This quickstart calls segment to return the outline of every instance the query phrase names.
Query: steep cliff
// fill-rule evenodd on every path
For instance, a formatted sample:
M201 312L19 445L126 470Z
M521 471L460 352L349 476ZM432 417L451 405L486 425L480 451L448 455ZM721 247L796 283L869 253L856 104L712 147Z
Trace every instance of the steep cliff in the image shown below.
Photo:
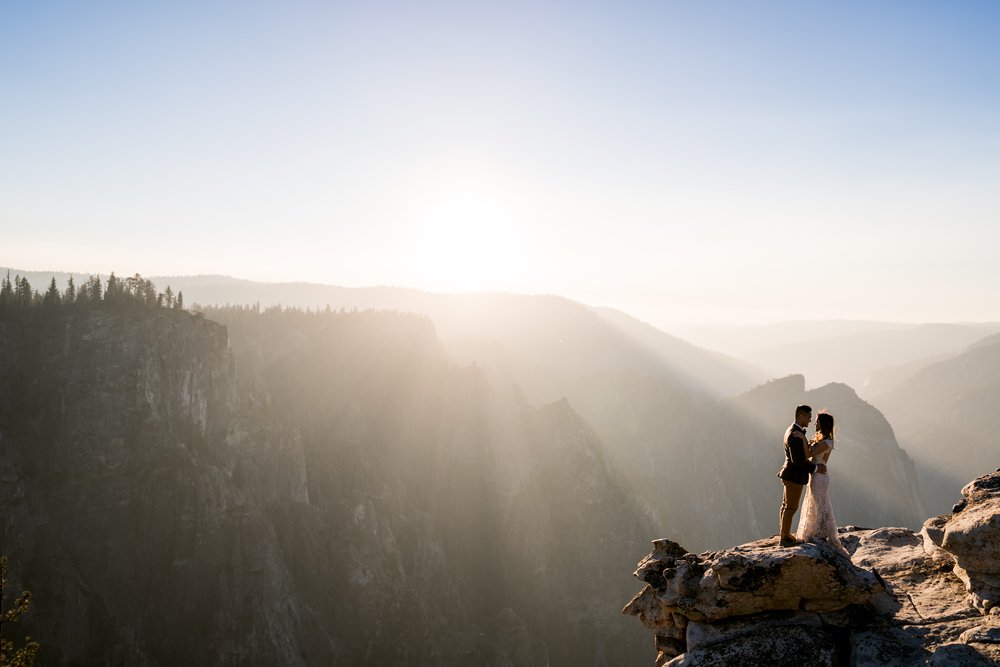
M693 554L668 539L654 540L654 551L641 561L634 575L647 584L622 611L637 618L655 634L656 665L687 666L728 664L811 665L855 664L860 665L988 665L1000 661L1000 470L969 483L962 491L964 498L951 515L929 518L919 533L905 528L840 528L841 540L851 555L849 560L824 545L778 546L774 537L715 552Z
M581 660L616 665L620 656L641 656L633 625L608 613L630 585L614 564L637 556L632 549L651 528L606 461L601 442L565 401L535 409L515 392L494 389L478 369L453 366L425 318L388 313L327 314L230 312L227 327L186 312L94 307L3 314L0 328L0 543L19 577L13 585L33 590L37 606L29 621L47 664L504 664L545 665ZM565 576L565 555L581 544L597 545Z
M275 498L290 505L306 501L303 451L295 433L263 426L238 410L234 364L223 326L178 311L68 309L61 312L12 315L0 322L0 469L0 502L5 510L0 535L4 550L18 566L24 586L35 591L35 635L43 642L46 663L239 663L258 657L290 665L300 661L292 581L263 506ZM273 474L257 476L256 484L239 484L240 470L256 457L266 459Z

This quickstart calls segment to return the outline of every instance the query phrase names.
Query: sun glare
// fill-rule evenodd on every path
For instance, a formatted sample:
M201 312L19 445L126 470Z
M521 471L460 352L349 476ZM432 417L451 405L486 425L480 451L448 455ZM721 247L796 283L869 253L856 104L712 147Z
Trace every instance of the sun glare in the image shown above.
M472 291L508 289L517 271L510 212L499 194L477 184L455 180L442 187L427 188L423 198L425 205L420 218L418 249L419 269L430 289L445 291Z

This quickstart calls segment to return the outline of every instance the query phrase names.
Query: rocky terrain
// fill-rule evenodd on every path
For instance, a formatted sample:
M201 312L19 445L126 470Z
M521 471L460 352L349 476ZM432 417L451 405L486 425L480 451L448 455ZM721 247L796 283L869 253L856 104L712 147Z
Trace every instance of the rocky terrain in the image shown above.
M963 499L950 515L929 518L919 532L903 528L841 528L841 540L851 555L850 562L826 546L807 544L781 548L774 537L715 552L691 553L669 539L654 540L654 551L639 563L635 576L647 584L623 609L624 614L635 616L655 635L655 664L674 667L737 664L799 665L986 665L1000 662L1000 470L974 480L962 489Z

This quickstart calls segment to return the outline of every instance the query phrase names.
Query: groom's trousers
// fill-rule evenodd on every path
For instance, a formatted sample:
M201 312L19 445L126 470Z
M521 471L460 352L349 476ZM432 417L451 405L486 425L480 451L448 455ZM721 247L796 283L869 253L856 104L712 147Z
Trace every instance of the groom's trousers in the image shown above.
M794 515L798 509L804 488L804 484L796 484L782 479L783 489L783 498L780 509L780 528L782 537L786 537L791 535L791 526Z

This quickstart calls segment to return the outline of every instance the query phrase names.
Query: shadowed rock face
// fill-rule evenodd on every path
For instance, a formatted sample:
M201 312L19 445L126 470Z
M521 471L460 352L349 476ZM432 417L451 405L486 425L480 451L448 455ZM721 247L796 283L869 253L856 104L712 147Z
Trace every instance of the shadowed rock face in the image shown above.
M648 585L622 609L656 634L656 665L717 665L721 664L818 665L853 664L908 665L917 663L969 665L994 664L1000 655L1000 475L1000 470L972 482L963 489L964 500L952 515L929 519L920 533L904 528L841 528L841 540L852 556L850 561L825 546L809 544L781 548L774 537L720 551L692 554L668 539L654 540L654 551L641 561L634 575Z
M453 366L424 318L388 313L308 315L301 313L235 313L227 326L184 312L117 309L72 309L36 316L0 315L0 544L11 560L14 588L33 591L33 611L22 622L41 643L43 664L212 665L469 665L617 664L642 656L638 627L612 612L632 586L615 564L637 557L631 547L651 531L623 485L605 463L601 443L567 402L533 408L514 393L496 391L476 369ZM565 577L566 554L586 549Z
M293 603L292 581L264 506L277 497L293 506L307 500L303 454L298 435L274 424L267 426L238 409L234 363L223 326L180 312L83 310L54 316L5 319L0 325L0 500L3 510L0 538L23 586L35 592L32 631L42 643L45 663L239 663L261 656L288 664L301 662L296 639L301 609Z

